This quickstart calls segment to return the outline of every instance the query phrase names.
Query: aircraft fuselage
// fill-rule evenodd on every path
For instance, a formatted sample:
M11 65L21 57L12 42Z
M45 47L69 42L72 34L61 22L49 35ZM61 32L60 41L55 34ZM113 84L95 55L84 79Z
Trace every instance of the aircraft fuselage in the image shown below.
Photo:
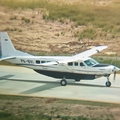
M5 61L7 61L13 63L17 65L26 67L32 69L37 72L41 74L43 74L51 77L58 78L63 78L65 76L66 79L75 79L76 81L79 80L83 79L90 80L94 79L101 76L105 76L111 74L113 72L114 68L113 66L105 64L99 64L98 62L91 58L90 57L81 59L77 61L66 63L68 64L62 64L46 65L42 65L45 63L53 62L62 60L67 59L71 58L70 57L58 56L50 57L52 56L32 56L24 57L16 56L18 57L11 59ZM91 64L89 63L90 61L91 63ZM92 63L93 62L95 63Z

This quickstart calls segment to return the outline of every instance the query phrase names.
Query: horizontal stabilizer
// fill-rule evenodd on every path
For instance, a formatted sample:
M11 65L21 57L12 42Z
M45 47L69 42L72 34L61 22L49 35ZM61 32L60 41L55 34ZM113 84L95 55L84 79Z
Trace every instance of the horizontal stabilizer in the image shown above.
M15 58L15 56L12 56L8 57L4 57L0 58L0 61L5 60L11 59Z

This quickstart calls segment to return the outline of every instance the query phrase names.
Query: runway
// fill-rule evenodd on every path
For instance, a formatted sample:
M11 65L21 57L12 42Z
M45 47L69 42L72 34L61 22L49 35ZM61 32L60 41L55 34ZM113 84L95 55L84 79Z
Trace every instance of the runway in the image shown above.
M103 77L101 78L90 81L84 80L85 81L76 82L73 80L67 80L68 84L67 86L61 86L60 83L60 79L56 79L39 74L30 69L22 67L8 66L2 66L1 64L0 69L0 94L15 95L33 96L40 97L50 97L68 99L84 100L93 101L97 101L115 103L120 103L120 74L118 74L116 75L116 79L117 80L113 81L113 75L110 76L110 80L112 84L111 87L107 87L105 86L106 78Z

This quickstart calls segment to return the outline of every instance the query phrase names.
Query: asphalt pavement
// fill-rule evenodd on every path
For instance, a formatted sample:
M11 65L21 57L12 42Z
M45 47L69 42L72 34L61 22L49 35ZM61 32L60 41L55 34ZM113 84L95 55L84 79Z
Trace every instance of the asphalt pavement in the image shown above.
M60 83L60 79L57 79L45 76L37 73L30 69L22 67L9 66L5 66L1 65L0 68L0 94L15 95L27 96L46 97L60 98L67 99L85 100L92 101L108 102L113 103L120 103L120 74L118 74L116 75L116 79L117 80L113 81L113 75L110 76L110 80L112 84L111 87L107 87L105 86L106 78L102 77L94 80L85 80L78 82L73 81L75 80L67 80L68 83L67 86L61 86Z

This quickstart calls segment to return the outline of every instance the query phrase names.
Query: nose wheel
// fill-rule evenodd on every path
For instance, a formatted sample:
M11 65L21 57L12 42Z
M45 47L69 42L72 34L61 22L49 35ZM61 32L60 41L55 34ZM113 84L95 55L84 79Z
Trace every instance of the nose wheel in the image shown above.
M105 83L106 87L110 87L111 86L111 82L109 81L109 77L107 77L107 82Z
M110 87L111 86L111 82L109 81L108 81L105 83L107 87Z

